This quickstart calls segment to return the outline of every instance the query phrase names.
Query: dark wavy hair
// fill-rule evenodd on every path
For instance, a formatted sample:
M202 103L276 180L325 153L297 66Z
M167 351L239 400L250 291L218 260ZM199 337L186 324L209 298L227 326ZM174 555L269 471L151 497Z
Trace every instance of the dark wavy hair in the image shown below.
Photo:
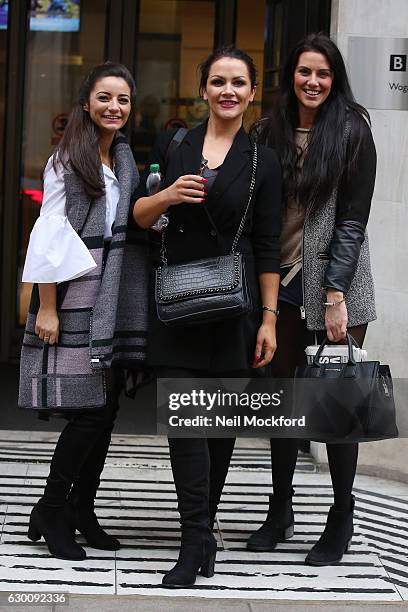
M242 61L246 64L252 88L256 87L257 81L257 72L255 64L251 56L242 50L232 45L227 46L220 46L211 53L203 63L199 65L200 78L199 89L199 94L202 98L206 86L211 66L214 63L224 57L237 59Z
M86 193L92 198L100 197L104 192L105 188L103 178L100 172L101 162L99 150L99 141L100 133L98 128L92 120L89 113L84 110L84 105L89 103L90 95L95 85L100 79L111 76L124 79L130 87L131 109L135 107L136 89L135 82L131 73L124 65L108 61L95 67L84 79L80 86L78 96L70 115L63 135L53 154L53 163L55 170L57 160L61 162L66 169L73 170L82 180ZM133 115L131 111L129 118Z
M337 46L328 36L322 33L312 33L299 42L289 55L283 70L280 94L273 112L270 117L258 123L254 128L260 142L276 148L281 160L285 195L294 197L304 206L313 201L317 206L327 200L343 171L352 172L365 129L367 129L366 120L370 123L370 117L366 109L355 101L349 82L343 58ZM333 80L330 93L317 112L304 157L302 172L298 172L298 167L300 152L295 140L295 131L298 126L298 101L294 89L294 74L300 55L308 51L318 52L325 56L333 73ZM351 122L354 147L352 156L346 160L347 140L344 136L347 119Z

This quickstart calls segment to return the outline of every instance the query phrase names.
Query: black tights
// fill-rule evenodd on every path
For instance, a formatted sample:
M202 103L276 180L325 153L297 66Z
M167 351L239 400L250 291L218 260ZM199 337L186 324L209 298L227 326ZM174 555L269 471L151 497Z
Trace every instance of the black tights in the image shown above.
M304 350L307 345L314 344L314 333L307 330L305 323L300 317L300 308L284 302L279 302L279 309L280 313L277 325L277 349L271 365L272 377L283 378L293 378L296 366L306 361ZM334 504L337 510L348 510L350 506L350 498L357 466L358 452L358 443L336 444L326 444L329 465L334 495ZM280 499L286 499L291 496L293 476L295 469L298 452L298 440L273 438L271 444L272 477L274 496ZM367 324L349 328L351 334L361 347L366 334ZM322 341L325 332L317 332L318 342Z

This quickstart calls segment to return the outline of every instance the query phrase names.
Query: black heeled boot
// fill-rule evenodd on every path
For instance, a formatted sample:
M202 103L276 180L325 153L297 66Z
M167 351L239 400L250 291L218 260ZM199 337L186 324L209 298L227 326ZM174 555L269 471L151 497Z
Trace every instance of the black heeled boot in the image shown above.
M76 530L82 534L89 546L97 549L115 551L120 549L120 543L118 539L106 533L99 523L94 511L94 507L92 501L84 506L70 495L66 507L66 514L67 520L73 532Z
M111 399L109 406L111 417L106 421L106 425L100 434L82 466L78 477L74 482L67 499L67 515L73 530L78 530L91 547L102 550L116 551L120 549L120 543L118 539L106 533L99 523L95 513L94 503L100 483L101 474L103 470L111 439L111 434L118 407L116 396Z
M214 576L214 568L217 545L214 537L209 528L209 456L207 440L199 438L187 439L179 438L175 439L169 438L170 458L177 495L182 531L181 545L178 560L175 566L164 575L162 582L164 587L173 588L189 587L194 585L198 573L206 577Z
M97 549L115 551L120 549L120 543L118 539L106 533L99 523L95 513L94 502L100 483L100 478L104 465L106 456L109 446L111 435L111 431L105 431L97 442L82 467L79 477L74 483L68 496L66 508L67 516L73 530L78 530L83 536L90 546Z
M65 517L64 507L51 507L44 504L40 500L32 509L29 522L28 534L28 538L33 541L38 541L43 536L46 543L52 556L62 559L73 560L84 560L86 557L86 552L74 539L71 528Z
M261 552L265 552L274 550L277 544L286 540L292 537L294 533L294 515L292 505L292 496L286 500L281 500L277 499L273 496L269 496L269 509L266 520L260 528L250 536L247 542L247 549L252 551Z
M337 511L334 506L331 506L327 519L325 528L321 536L317 542L312 548L306 557L305 562L307 565L320 566L332 565L340 562L344 553L348 551L351 541L353 533L353 517L355 501L353 496L351 496L350 509L347 511Z
M214 574L214 570L217 547L217 543L212 533L200 533L192 529L187 530L183 530L180 550L178 560L176 564L169 572L164 575L162 582L163 586L169 588L186 588L194 585L198 573L205 577L212 577Z

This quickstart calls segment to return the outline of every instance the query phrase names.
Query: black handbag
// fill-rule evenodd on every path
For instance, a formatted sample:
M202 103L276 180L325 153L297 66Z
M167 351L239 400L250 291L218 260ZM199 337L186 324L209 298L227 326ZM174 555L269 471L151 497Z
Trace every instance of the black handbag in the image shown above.
M196 260L180 264L168 265L165 248L165 230L162 234L162 245L161 256L163 264L156 269L155 288L155 296L158 319L166 325L172 327L184 327L218 321L248 313L252 308L251 294L246 274L244 257L236 249L244 227L248 211L252 200L256 177L257 161L257 148L254 144L252 159L252 173L247 204L232 245L230 253L226 255Z
M356 362L353 356L352 343L358 346L351 335L347 333L348 351L348 363L320 363L320 357L328 338L322 342L311 364L298 366L295 373L293 416L298 417L305 416L305 437L319 441L330 442L360 442L398 437L392 379L389 365L381 365L379 361L368 361Z

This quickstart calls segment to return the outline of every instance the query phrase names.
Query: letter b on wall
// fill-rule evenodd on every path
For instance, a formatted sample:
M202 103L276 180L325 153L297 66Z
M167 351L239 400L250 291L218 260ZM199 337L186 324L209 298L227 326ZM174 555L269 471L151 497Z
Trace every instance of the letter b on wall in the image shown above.
M351 83L355 97L359 103L369 109L400 110L408 110L408 96L402 89L408 86L406 82L408 63L408 38L356 37L351 35L348 40L348 57L347 57ZM375 66L375 69L368 69L369 66Z
M399 55L393 54L391 55L390 56L390 71L406 71L407 67L407 55Z

